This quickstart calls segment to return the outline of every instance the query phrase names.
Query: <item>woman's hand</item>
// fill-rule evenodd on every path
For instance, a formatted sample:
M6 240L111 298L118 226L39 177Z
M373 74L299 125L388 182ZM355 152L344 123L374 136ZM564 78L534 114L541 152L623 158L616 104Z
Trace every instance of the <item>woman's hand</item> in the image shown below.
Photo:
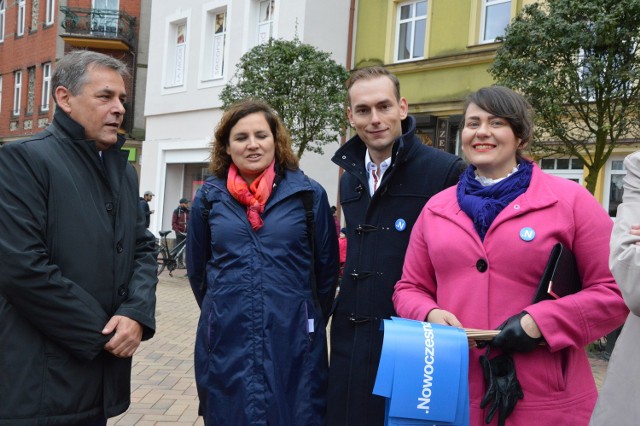
M541 332L536 323L530 315L527 313L520 319L520 323L523 329L528 336L535 339L541 338L542 336Z
M462 325L455 315L448 311L436 308L436 309L431 310L427 316L426 321L432 323L437 324L448 325L456 327L462 328Z
M640 237L640 225L632 225L630 230L629 233L634 236L639 237ZM639 245L640 245L640 241L638 241L634 244Z
M524 311L509 318L497 328L501 331L493 339L490 343L492 347L498 347L507 352L529 352L535 349L542 340L542 335L537 325L531 316Z

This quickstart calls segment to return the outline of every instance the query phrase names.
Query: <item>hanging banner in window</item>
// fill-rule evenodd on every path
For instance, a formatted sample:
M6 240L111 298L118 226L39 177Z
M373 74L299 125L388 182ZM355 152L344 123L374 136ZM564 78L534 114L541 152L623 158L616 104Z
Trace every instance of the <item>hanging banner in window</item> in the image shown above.
M385 426L455 425L469 425L468 357L469 351L466 333L459 328L393 317L383 322L384 337L381 357L373 393L387 398L385 422Z

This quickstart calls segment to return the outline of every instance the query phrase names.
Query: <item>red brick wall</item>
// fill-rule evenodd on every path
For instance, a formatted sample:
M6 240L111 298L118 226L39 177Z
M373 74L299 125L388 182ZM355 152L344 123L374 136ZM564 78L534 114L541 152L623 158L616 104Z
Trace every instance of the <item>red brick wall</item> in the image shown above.
M4 41L0 43L0 75L2 75L2 96L0 108L0 141L34 134L41 130L38 126L38 119L50 119L53 109L52 105L49 112L40 113L42 82L42 64L48 62L54 64L57 32L57 22L49 26L45 26L46 4L45 0L40 0L38 4L38 24L35 31L31 31L32 23L32 1L26 1L25 20L25 32L23 36L17 37L17 18L18 10L16 1L7 1L5 15L5 34ZM22 70L22 89L20 115L13 116L14 74L17 70ZM33 112L26 116L28 85L28 67L35 67L36 73L35 77L34 102ZM25 124L31 121L32 129L25 129ZM18 129L11 130L12 122Z
M2 97L0 105L0 142L28 136L38 133L42 128L37 127L39 120L46 119L50 122L53 114L53 99L51 98L49 112L40 113L42 82L42 64L48 62L52 63L52 73L55 66L56 42L58 35L59 1L55 1L56 13L53 25L45 26L46 9L46 0L39 0L38 25L35 31L31 32L32 1L26 1L25 22L25 34L16 38L17 20L17 1L8 0L5 13L5 34L4 41L0 43L0 74L2 78ZM14 71L22 70L22 89L20 115L13 115ZM136 30L139 31L140 0L120 0L119 6L121 10L136 18ZM28 90L28 71L29 67L35 67L34 109L32 113L26 114ZM120 59L127 63L132 74L134 69L134 56L130 52L102 50L102 53L108 54ZM90 9L92 5L92 0L69 0L66 6ZM131 99L134 93L133 79L127 79L124 84ZM25 124L31 123L31 129L25 129ZM74 48L66 46L66 51Z

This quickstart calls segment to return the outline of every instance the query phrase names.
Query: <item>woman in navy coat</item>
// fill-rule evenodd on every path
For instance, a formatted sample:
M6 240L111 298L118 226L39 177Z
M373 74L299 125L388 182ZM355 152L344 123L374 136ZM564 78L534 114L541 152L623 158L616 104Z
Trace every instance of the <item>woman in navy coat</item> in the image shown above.
M326 322L335 290L338 261L337 235L326 194L319 184L305 176L298 168L298 161L291 148L288 133L277 116L267 104L253 101L243 101L231 107L224 115L215 132L210 167L213 174L196 194L192 207L187 240L187 266L190 283L201 311L196 337L195 370L201 413L206 425L325 425L327 362ZM312 212L312 225L307 220L306 211Z

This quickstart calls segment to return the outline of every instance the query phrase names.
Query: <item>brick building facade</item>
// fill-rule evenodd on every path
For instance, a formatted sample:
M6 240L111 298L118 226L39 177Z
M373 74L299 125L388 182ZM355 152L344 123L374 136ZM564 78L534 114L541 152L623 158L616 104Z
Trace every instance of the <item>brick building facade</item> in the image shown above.
M140 104L136 104L136 86L146 84L146 63L142 82L137 74L140 67L139 43L141 15L148 2L144 0L0 0L0 144L34 135L46 127L53 120L54 102L51 92L51 79L57 58L74 49L89 49L110 55L122 60L129 65L131 77L125 80L128 96L127 111L122 130L128 137L127 145L132 151L131 160L136 163L141 143L133 138L132 134L143 134L144 120L134 118L143 116L143 95ZM136 108L141 110L135 115Z

